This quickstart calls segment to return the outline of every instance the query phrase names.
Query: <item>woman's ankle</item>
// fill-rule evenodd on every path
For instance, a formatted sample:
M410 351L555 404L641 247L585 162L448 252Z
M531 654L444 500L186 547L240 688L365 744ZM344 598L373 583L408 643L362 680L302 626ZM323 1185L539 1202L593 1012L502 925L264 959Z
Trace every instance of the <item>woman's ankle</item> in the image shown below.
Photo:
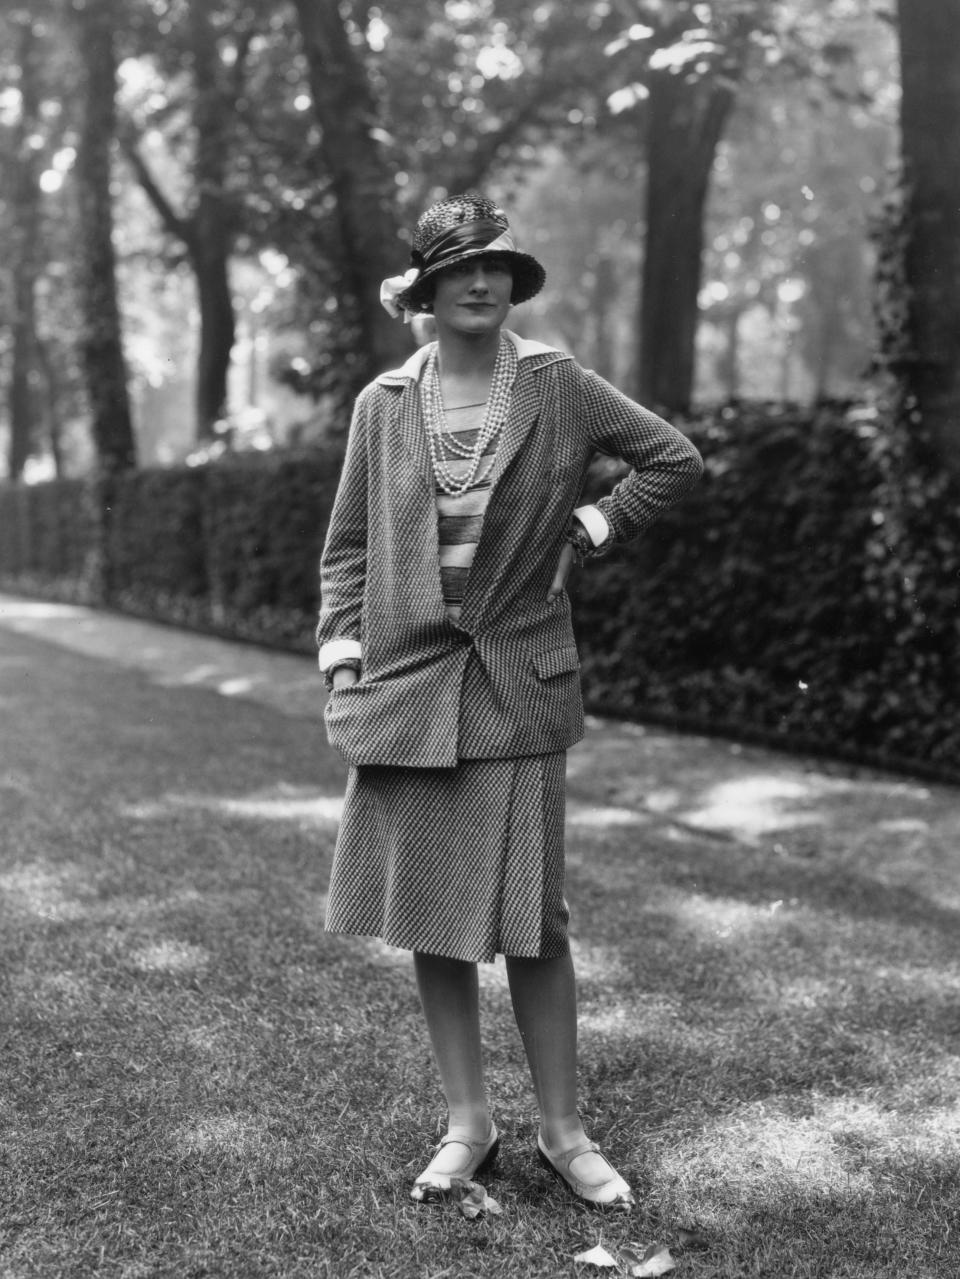
M558 1154L570 1149L589 1139L578 1114L574 1114L557 1117L541 1117L539 1129L540 1138L548 1150Z
M448 1108L448 1119L447 1132L452 1135L463 1136L473 1141L485 1140L490 1133L492 1118L489 1106L485 1103L481 1105L456 1106Z

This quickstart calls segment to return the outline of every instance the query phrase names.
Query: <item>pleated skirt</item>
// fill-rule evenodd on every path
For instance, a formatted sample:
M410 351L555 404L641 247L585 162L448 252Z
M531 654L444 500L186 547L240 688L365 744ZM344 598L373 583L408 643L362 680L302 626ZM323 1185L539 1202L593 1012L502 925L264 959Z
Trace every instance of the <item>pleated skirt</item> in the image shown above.
M392 946L468 961L491 962L498 953L516 957L553 958L567 953L568 913L564 895L565 752L520 758L462 761L452 770L355 765L350 770L327 900L326 929L331 932L375 937Z

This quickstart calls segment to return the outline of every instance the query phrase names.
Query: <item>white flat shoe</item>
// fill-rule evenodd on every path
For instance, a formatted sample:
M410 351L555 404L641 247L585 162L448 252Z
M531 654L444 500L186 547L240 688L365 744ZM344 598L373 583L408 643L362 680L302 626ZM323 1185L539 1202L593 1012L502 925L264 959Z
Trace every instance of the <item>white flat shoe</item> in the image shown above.
M441 1139L433 1160L416 1179L410 1192L411 1198L418 1202L438 1202L444 1199L451 1189L451 1182L455 1180L469 1181L484 1168L493 1162L499 1150L499 1134L492 1121L487 1139L474 1141L448 1134ZM461 1164L452 1171L436 1172L431 1169L438 1154L450 1145L457 1145L463 1148L464 1156Z
M550 1154L544 1144L542 1138L538 1133L538 1149L540 1161L565 1183L577 1197L596 1207L629 1209L634 1206L634 1197L628 1184L601 1153L597 1144L588 1140L560 1154ZM588 1153L599 1154L609 1168L609 1176L597 1183L588 1183L578 1178L571 1170L571 1164L578 1157Z

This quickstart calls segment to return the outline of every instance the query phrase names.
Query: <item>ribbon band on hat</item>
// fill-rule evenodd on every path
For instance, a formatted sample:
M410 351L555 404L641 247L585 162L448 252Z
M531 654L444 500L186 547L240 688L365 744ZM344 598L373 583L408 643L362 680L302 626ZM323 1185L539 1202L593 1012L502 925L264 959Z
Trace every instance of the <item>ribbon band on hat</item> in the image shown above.
M483 219L458 224L436 237L424 253L413 252L411 259L415 265L424 269L437 267L448 260L466 253L493 252L515 252L515 243L509 231L504 231L501 225L491 220Z
M380 288L380 301L392 318L397 318L403 309L405 320L408 315L397 299L411 288L423 271L429 268L435 270L447 260L481 253L515 252L515 242L511 233L503 230L494 222L487 220L478 220L458 225L436 239L425 254L414 251L411 256L416 265L400 276L389 277L382 282ZM485 238L492 230L495 234L492 240Z

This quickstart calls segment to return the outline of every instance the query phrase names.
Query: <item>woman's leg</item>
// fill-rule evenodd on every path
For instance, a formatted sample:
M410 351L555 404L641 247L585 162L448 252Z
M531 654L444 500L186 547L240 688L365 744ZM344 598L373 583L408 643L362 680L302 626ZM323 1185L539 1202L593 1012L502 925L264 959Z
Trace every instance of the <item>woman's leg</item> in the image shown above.
M448 1107L450 1133L476 1142L485 1139L490 1131L490 1114L484 1087L479 1012L479 988L476 964L414 952L414 968L421 1002ZM455 1145L442 1150L437 1158L442 1160L445 1151L453 1165L463 1157L463 1146ZM434 1171L443 1172L443 1167L432 1164Z
M509 985L515 1015L530 1067L540 1112L540 1136L549 1153L557 1157L588 1141L577 1108L577 1005L574 968L570 952L557 959L528 959L508 957L506 961ZM601 1154L588 1151L569 1161L569 1170L580 1182L595 1188L607 1185L611 1195L630 1194L625 1182L613 1188L611 1181L612 1166Z
M586 1139L577 1108L577 1008L575 978L572 958L569 953L556 959L528 959L507 957L506 966L514 1012L529 1064L540 1113L541 1134L546 1145L552 1150L565 1150Z

